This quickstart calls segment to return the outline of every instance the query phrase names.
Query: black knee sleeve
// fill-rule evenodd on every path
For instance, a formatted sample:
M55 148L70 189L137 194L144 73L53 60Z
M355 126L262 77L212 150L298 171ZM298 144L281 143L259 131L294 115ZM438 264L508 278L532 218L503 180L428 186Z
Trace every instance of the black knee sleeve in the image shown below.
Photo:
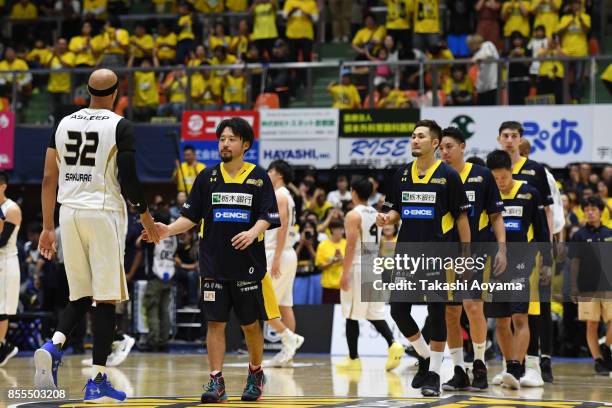
M358 320L346 319L346 333L347 343L349 351L349 357L352 359L356 359L358 356L358 345L359 329L359 325Z
M445 311L446 303L439 302L437 303L431 303L427 305L430 323L430 340L440 342L446 342L446 338L447 334L446 330Z
M540 336L540 332L541 322L540 315L529 315L528 317L530 337L529 345L527 355L534 356L540 356L540 342L539 344Z
M411 315L411 304L402 302L393 302L390 304L391 308L391 315L393 319L396 323L398 327L402 334L406 337L411 337L415 335L419 332L419 328L414 320Z
M540 332L540 348L541 354L551 356L553 351L553 326L551 310L551 303L547 302L540 302L540 319L541 323Z

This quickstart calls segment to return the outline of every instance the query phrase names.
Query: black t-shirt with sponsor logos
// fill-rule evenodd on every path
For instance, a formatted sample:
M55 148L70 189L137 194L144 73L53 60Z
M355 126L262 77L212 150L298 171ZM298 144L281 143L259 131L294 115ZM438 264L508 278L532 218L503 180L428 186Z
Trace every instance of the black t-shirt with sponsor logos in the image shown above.
M270 228L280 227L280 223L276 198L272 184L265 170L257 165L246 163L233 179L225 170L223 163L205 169L197 177L187 200L181 210L181 214L196 223L203 219L203 228L199 251L200 273L203 277L232 281L250 281L261 280L266 272L266 260L263 234L244 250L235 250L231 243L231 239L240 232L248 230L260 219L271 223Z
M530 159L520 158L522 159L513 165L513 179L524 181L537 190L544 206L548 206L553 204L552 195L544 167L539 163Z
M449 242L453 240L454 236L452 232L455 227L455 219L470 208L461 179L458 173L448 165L439 160L426 172L425 176L419 177L415 161L399 168L394 176L391 187L388 192L386 201L392 205L392 209L399 213L402 223L398 235L398 242Z
M496 240L490 224L489 215L503 212L504 207L499 190L489 169L485 167L470 163L465 163L464 169L459 173L465 189L470 206L468 212L472 242L492 242Z

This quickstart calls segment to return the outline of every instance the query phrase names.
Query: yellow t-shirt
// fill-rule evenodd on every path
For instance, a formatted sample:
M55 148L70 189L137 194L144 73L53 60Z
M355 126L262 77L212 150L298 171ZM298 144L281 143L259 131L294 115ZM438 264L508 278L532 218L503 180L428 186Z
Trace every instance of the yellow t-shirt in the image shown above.
M547 77L551 79L564 77L564 66L562 62L558 61L554 61L542 61L540 64L538 75ZM539 54L541 56L554 56L554 53L548 52L546 50L542 50Z
M440 33L439 0L414 0L413 13L413 25L415 33Z
M612 208L612 198L608 198L607 200L604 200L604 202L607 206L604 209L602 213L601 221L603 225L609 228L612 228L612 219L609 208L608 207Z
M359 108L361 104L361 99L357 89L353 84L346 86L341 84L337 84L332 86L329 90L331 94L333 99L333 103L332 107L339 109L352 109Z
M236 63L237 59L234 55L230 54L226 54L226 59L222 61L219 61L217 57L213 57L210 61L210 65L231 65ZM228 74L230 72L227 70L214 70L212 75L220 76L224 76Z
M194 103L202 105L218 105L222 92L220 79L212 76L208 79L206 79L199 73L194 73L192 76L192 95Z
M71 77L70 73L50 73L47 88L50 93L69 93L71 89ZM69 67L64 67L66 68L74 66L76 58L72 52L68 51L60 56L51 55L45 63L51 69L59 69L64 68L59 58Z
M387 6L386 27L387 29L400 30L409 29L411 26L411 22L409 19L413 6L413 0L382 0Z
M217 46L224 46L229 52L229 48L231 44L231 37L227 35L221 38L213 35L211 35L208 39L208 47L211 52L215 52L214 51Z
M83 0L83 7L82 11L83 15L87 15L88 13L92 13L101 9L105 11L99 15L95 18L102 19L107 19L107 12L106 12L108 4L108 0Z
M20 3L14 4L11 10L10 19L17 20L22 20L33 19L37 18L38 14L37 9L35 5L29 2L24 8Z
M248 0L226 0L226 7L229 11L238 12L243 12L247 10L248 6Z
M196 0L194 5L196 10L205 13L219 13L224 11L224 5L223 0Z
M502 17L506 12L506 10L511 10L511 12L504 24L503 31L503 37L509 37L515 31L519 31L523 36L528 37L530 32L529 17L521 15L520 5L523 5L529 12L530 8L529 1L523 1L513 0L504 3L502 7Z
M23 59L15 58L11 64L6 60L0 61L0 71L28 71L29 69L28 65ZM0 77L4 75L4 79L9 83L12 83L13 79L13 74L0 74ZM19 82L24 79L24 74L17 74L16 77L16 81Z
M188 76L184 76L179 79L174 78L168 90L168 101L171 103L182 103L186 102L187 77Z
M200 172L204 170L206 166L202 163L196 161L194 166L190 166L187 162L182 162L181 165L182 174L175 169L173 173L173 177L177 179L177 190L185 192L190 191L197 176ZM182 177L182 176L184 176L184 181ZM187 191L185 188L186 185Z
M533 26L534 28L542 24L545 28L545 33L547 37L551 37L551 35L557 31L557 27L559 20L559 12L562 1L560 0L532 0L531 5L531 9L535 16ZM553 9L552 5L557 7Z
M87 37L81 36L74 36L70 41L69 46L69 50L74 53L76 57L75 61L75 65L79 65L84 64L89 66L93 66L97 63L93 53L91 49L86 49Z
M454 80L450 77L446 79L443 87L444 93L448 96L455 92L467 92L472 95L473 91L473 86L472 82L469 77L465 75L462 81L458 82Z
M239 57L246 55L248 49L249 41L250 43L249 37L245 36L234 36L231 40L231 44L230 48L233 54Z
M362 46L368 43L372 42L376 42L381 43L384 39L386 32L385 27L380 26L373 30L366 27L359 30L353 38L352 43L357 46Z
M254 23L252 36L253 40L276 38L278 37L278 32L276 22L276 11L274 7L271 3L257 4L254 10Z
M177 38L175 33L171 32L164 36L159 36L155 39L155 43L158 49L157 56L159 60L174 60L176 56L176 52ZM167 47L162 47L163 46L169 46Z
M49 48L34 48L27 54L26 59L29 62L37 61L40 64L45 64L53 54Z
M324 201L323 205L319 206L316 202L306 204L306 209L307 209L314 212L317 216L319 220L323 220L327 211L331 208L333 208L333 204L327 201Z
M319 12L316 2L313 0L287 0L284 6L283 11L284 15L288 16L286 32L286 37L290 39L299 39L304 38L314 40L314 33L313 24L310 18L304 14L308 14L313 17L315 21L318 19ZM300 9L300 11L290 16L287 14L294 8Z
M601 76L601 79L608 82L612 82L612 63L610 63L604 71Z
M581 57L588 56L588 50L587 33L583 31L581 24L575 16L571 15L564 15L561 19L558 26L558 31L567 28L561 39L561 45L564 52L569 56ZM585 13L581 13L581 19L590 30L591 24L591 19L589 15Z
M377 108L399 108L404 107L408 100L405 95L403 91L397 89L393 89L386 97L379 99L377 104Z
M235 103L246 104L246 81L244 76L236 77L232 75L226 76L224 81L223 98L223 102L227 104L231 103Z
M119 28L110 28L108 29L92 39L92 46L98 53L109 54L120 54L124 55L128 52L120 46L129 46L129 34L127 30Z
M152 36L148 34L146 34L141 37L133 36L130 37L131 42L135 42L141 47L150 52L154 47L154 40ZM143 58L145 55L143 51L139 48L133 45L132 45L131 49L132 55L137 58Z
M136 71L134 74L134 92L133 103L135 107L155 106L159 104L159 92L157 86L157 78L154 72L142 72Z
M315 265L319 267L327 263L336 256L338 250L343 258L345 254L346 240L343 238L340 242L336 243L329 239L320 243L317 248L315 260ZM340 289L340 281L343 267L342 262L337 262L322 270L321 279L321 287L329 289Z
M426 54L427 60L454 60L454 57L451 51L447 48L448 49L442 49L439 56L434 56L428 52ZM450 75L451 65L437 65L437 72L442 75L446 75L446 76Z
M194 40L195 36L193 32L193 18L191 14L186 14L188 15L181 16L178 21L178 31L179 29L178 41L189 39Z

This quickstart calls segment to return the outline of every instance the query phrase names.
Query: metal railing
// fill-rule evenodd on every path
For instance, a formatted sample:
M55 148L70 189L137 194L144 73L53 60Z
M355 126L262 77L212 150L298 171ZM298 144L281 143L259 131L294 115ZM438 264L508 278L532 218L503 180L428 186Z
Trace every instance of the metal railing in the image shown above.
M304 99L308 107L313 106L314 96L314 83L318 71L323 70L337 72L337 78L341 79L341 72L347 68L353 70L367 67L367 95L369 99L369 106L374 107L374 83L375 71L380 62L370 61L341 61L331 62L255 63L225 65L188 67L183 65L160 67L150 67L145 70L164 74L177 70L184 70L187 77L185 110L193 107L192 92L192 76L195 72L241 69L245 72L247 87L247 101L251 100L253 92L262 93L266 88L267 79L271 70L305 70ZM503 91L512 85L503 74L509 71L510 64L519 63L530 63L536 61L558 61L564 64L565 72L563 79L563 87L564 103L570 103L569 95L570 83L569 68L572 63L580 62L586 64L585 72L588 79L589 99L585 102L596 103L596 87L599 80L598 66L604 69L612 60L612 55L605 55L580 58L567 57L513 58L492 59L481 63L497 64L497 104L504 104ZM395 76L389 81L397 87L400 83L403 70L410 66L418 72L418 85L415 90L420 97L431 91L431 104L437 106L444 102L439 100L438 90L442 88L438 74L441 67L458 64L464 65L475 64L471 59L459 59L455 60L403 60L383 63L390 66ZM77 77L82 77L92 72L94 68L74 68L70 69L34 69L27 71L0 71L0 77L10 78L12 83L11 102L13 111L17 111L18 95L17 77L26 73L33 76L66 73L71 74L71 100L74 100ZM133 73L145 71L138 67L127 68L113 68L121 78L127 78L127 88L128 106L132 106L132 100L134 96L134 82ZM253 76L260 76L260 88L256 90L251 87ZM430 73L431 85L427 86L425 79L425 73ZM127 117L132 118L133 112L129 108Z

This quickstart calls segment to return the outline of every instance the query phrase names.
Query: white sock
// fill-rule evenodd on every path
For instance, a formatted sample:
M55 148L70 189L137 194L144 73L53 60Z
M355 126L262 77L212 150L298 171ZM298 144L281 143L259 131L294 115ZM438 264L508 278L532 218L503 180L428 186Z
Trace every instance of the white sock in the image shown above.
M93 380L95 379L98 373L104 375L106 371L106 367L104 366L94 365L92 366L92 370L91 379Z
M429 346L425 341L422 335L415 341L414 342L410 342L414 348L415 350L421 357L426 359L430 357L430 351Z
M507 364L505 359L503 359L502 362L502 372L506 372L507 370Z
M61 348L66 341L66 336L62 333L58 331L57 331L53 334L52 339L52 343L55 344L59 344Z
M542 354L541 356L541 360L542 358L546 358L551 359L551 356L549 355Z
M451 348L450 351L454 366L458 366L463 367L464 363L464 357L463 350L462 346L457 348Z
M441 352L431 351L431 358L430 362L429 371L436 372L439 376L444 353L445 352Z
M486 341L482 343L477 343L473 342L474 355L474 359L477 360L485 361Z

